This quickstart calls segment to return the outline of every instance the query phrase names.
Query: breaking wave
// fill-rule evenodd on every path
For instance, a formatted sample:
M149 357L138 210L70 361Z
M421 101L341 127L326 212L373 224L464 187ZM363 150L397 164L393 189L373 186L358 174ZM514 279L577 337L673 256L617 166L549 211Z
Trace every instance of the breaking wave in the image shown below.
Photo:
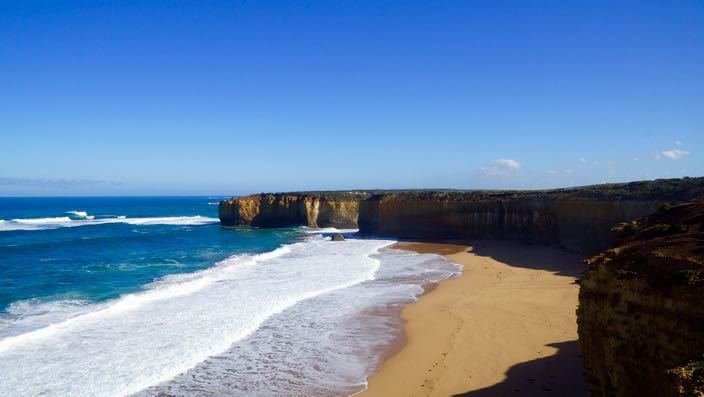
M89 215L83 211L67 211L75 217L73 218L66 216L58 217L0 220L0 231L13 231L22 230L26 231L54 229L65 227L73 227L99 225L117 223L122 223L134 225L200 225L217 223L220 219L203 216L184 216L162 217L128 217L124 216L95 218L97 216Z

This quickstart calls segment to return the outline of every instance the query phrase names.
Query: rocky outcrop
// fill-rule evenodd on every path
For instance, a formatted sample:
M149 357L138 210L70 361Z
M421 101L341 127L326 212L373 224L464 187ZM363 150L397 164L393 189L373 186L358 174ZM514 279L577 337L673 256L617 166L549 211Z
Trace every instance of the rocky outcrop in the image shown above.
M576 188L536 191L425 191L319 192L266 194L238 197L220 203L220 218L223 226L248 225L267 227L280 227L300 225L315 227L359 227L361 235L379 236L427 241L482 239L504 239L561 246L571 250L592 254L609 247L615 242L615 234L608 232L612 225L650 214L664 202L677 203L704 197L704 178L676 179L600 185Z
M423 241L434 240L441 241L479 239L506 239L538 244L558 245L579 252L595 252L614 243L614 237L609 228L616 223L646 215L654 211L662 202L654 201L618 200L614 201L561 198L517 198L472 200L471 198L454 200L401 195L375 196L360 203L360 234L386 236Z
M294 226L356 228L358 215L359 202L362 197L361 194L351 194L347 195L327 196L311 194L266 194L237 197L227 200L221 201L219 205L219 216L222 226L240 226L247 225L263 227L283 227Z
M592 396L704 396L704 228L704 203L700 202L671 207L665 206L655 214L639 220L622 224L617 228L622 238L619 245L587 261L590 268L580 281L578 317L578 331Z
M431 192L425 191L377 194L360 203L359 229L361 234L421 240L511 239L530 243L557 245L575 251L593 254L609 247L615 242L615 236L609 230L614 224L651 214L661 204L666 202L677 203L704 198L704 178L675 179L599 185L576 188L536 191L515 191Z

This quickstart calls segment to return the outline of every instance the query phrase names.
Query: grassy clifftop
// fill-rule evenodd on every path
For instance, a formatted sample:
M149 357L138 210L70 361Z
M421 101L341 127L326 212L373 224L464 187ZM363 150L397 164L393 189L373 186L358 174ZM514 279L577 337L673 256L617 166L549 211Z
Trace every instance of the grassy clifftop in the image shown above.
M534 190L464 190L442 189L383 189L332 191L307 191L268 193L264 193L260 195L293 195L319 197L326 200L356 200L377 199L390 196L400 200L431 200L465 202L471 202L487 200L530 199L576 199L599 200L656 200L661 201L684 202L704 199L704 177L690 178L682 178L593 185L556 189Z
M616 273L619 278L643 278L652 286L671 286L677 284L704 287L704 231L702 227L704 220L704 201L674 206L664 205L654 215L618 225L614 230L620 233L621 241L618 246L587 261L592 266L604 265Z

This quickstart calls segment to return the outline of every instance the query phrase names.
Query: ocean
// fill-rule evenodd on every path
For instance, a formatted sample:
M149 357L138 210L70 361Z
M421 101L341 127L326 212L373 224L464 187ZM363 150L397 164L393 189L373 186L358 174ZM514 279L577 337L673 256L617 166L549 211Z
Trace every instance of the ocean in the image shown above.
M217 216L218 197L57 197L53 198L0 198L0 395L69 395L73 396L172 395L349 395L365 388L367 378L397 343L401 334L400 310L419 296L431 284L460 273L459 267L442 257L391 249L392 240L354 238L354 230L344 230L349 238L343 242L329 241L335 229L220 227Z

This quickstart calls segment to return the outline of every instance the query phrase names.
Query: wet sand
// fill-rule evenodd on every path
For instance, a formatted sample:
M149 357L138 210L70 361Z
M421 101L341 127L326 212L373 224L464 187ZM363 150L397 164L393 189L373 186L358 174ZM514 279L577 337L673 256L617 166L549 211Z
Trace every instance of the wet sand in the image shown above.
M531 246L508 242L483 242L469 247L465 245L416 243L398 243L396 248L444 255L465 268L462 276L444 281L403 310L405 345L385 361L380 369L370 376L368 389L357 395L366 396L440 396L457 395L480 396L515 396L554 395L587 396L581 361L578 356L576 313L578 287L573 281L584 269L580 255L571 254L549 247Z

